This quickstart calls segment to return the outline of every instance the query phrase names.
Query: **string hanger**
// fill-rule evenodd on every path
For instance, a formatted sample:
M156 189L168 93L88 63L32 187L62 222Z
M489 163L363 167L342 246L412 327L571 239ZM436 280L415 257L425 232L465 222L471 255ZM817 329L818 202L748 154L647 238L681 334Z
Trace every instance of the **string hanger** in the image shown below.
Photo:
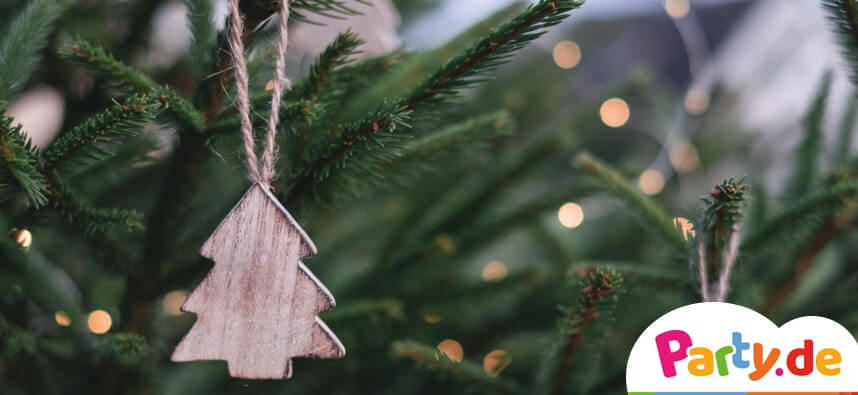
M279 119L279 110L284 90L288 88L290 83L285 74L285 57L288 44L288 38L289 0L281 0L281 8L279 12L279 36L276 46L275 73L272 83L272 91L271 108L268 119L261 162L256 153L253 126L250 119L249 78L243 40L244 22L239 7L239 0L229 0L231 19L229 45L234 65L238 110L245 154L245 166L250 180L269 188L276 175L275 167L278 149L276 142L276 132Z

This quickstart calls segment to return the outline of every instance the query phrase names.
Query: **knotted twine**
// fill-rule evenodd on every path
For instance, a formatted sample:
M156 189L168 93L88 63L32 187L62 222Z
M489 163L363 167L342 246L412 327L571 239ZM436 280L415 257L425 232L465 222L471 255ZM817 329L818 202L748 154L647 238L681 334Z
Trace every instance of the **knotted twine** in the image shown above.
M236 84L237 102L246 159L246 166L249 179L254 182L269 188L276 174L274 167L277 159L276 130L279 119L279 109L284 89L288 88L290 83L285 74L285 57L288 41L289 0L281 0L281 8L279 12L279 38L276 44L275 75L271 84L272 88L271 108L268 119L261 162L256 155L253 128L250 118L249 79L243 39L244 23L239 8L239 0L229 0L231 19L229 46L233 60Z

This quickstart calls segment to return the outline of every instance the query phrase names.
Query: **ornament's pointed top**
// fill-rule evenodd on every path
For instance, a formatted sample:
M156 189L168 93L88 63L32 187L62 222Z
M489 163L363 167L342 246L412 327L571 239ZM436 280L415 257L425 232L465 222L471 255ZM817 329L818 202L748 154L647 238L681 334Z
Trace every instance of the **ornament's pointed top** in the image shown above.
M310 251L310 253L306 256L312 256L317 254L317 249L314 243L298 223L270 190L269 187L259 183L255 183L253 187L258 187L282 213L287 219L292 226L301 236L302 239L306 244Z
M269 187L255 182L231 211L226 216L202 247L201 254L210 258L210 247L217 235L223 232L244 233L234 226L243 222L247 226L249 218L261 216L276 216L278 213L299 236L303 246L300 258L306 258L317 254L317 249L314 243L288 211L270 191ZM230 240L240 235L232 234L225 234L220 237ZM257 220L249 220L253 222Z

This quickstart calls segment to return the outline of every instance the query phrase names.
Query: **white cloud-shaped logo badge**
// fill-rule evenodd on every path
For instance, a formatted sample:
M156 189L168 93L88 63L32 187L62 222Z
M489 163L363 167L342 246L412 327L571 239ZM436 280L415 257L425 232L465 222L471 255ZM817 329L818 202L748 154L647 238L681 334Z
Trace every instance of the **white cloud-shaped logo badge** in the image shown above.
M795 319L779 328L761 314L744 307L723 303L700 303L679 308L661 317L648 327L635 343L627 364L626 379L628 392L648 394L671 393L693 394L698 393L746 393L763 392L774 393L793 392L816 393L858 393L858 344L849 331L836 322L825 318L812 316Z

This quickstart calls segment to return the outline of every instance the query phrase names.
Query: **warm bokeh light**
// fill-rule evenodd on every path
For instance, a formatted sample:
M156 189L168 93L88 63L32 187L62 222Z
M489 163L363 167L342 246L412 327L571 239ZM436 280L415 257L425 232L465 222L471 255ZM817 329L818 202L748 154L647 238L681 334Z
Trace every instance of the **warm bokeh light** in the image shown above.
M63 311L57 311L55 314L55 320L57 324L63 327L67 327L71 325L71 320L67 313Z
M570 69L578 65L581 59L581 51L579 46L575 42L564 40L556 44L553 49L552 54L554 62L560 67L564 69Z
M110 315L106 311L102 310L95 310L89 314L87 322L89 327L90 331L96 334L102 334L107 333L110 329L112 325L112 319Z
M460 343L454 340L450 339L446 339L441 342L437 345L438 350L445 355L452 361L457 362L462 362L464 355L463 349Z
M699 160L698 153L694 145L684 141L672 145L669 152L669 156L671 164L677 171L685 173L695 170L698 166Z
M665 0L664 4L664 8L666 12L670 17L678 19L686 16L690 10L690 0Z
M686 218L682 217L675 217L673 221L674 226L678 228L683 232L683 236L686 241L695 237L696 235L694 229L693 223Z
M443 318L439 315L435 314L430 314L426 313L428 314L424 314L424 319L427 323L432 324L436 324L441 322Z
M603 103L600 108L600 116L603 123L608 126L616 128L625 125L628 121L630 117L630 110L628 104L623 100L619 98L610 98Z
M484 357L483 363L483 367L486 374L492 377L495 377L511 363L511 358L505 350L498 349L490 352Z
M507 266L503 263L498 261L490 261L483 267L481 275L484 281L500 281L507 277L508 271Z
M13 229L15 241L20 247L25 249L29 248L32 244L33 238L31 232L25 229Z
M558 212L558 217L559 221L564 227L572 229L580 226L584 218L584 214L581 206L575 203L569 202L562 205Z
M168 314L173 316L177 316L182 314L181 307L183 303L184 303L188 296L186 292L181 290L178 290L167 293L164 298L163 305L164 311Z
M664 187L665 183L664 175L655 169L646 169L640 176L638 182L639 187L642 192L648 195L654 195L660 193Z
M274 88L274 82L273 80L269 80L266 85L265 90L266 91L272 91Z
M693 115L699 115L704 113L708 109L710 101L709 94L702 88L695 87L688 90L683 101L683 105L687 112Z
M447 253L451 253L455 251L455 241L447 235L441 235L436 238L436 242L438 247L442 252Z

